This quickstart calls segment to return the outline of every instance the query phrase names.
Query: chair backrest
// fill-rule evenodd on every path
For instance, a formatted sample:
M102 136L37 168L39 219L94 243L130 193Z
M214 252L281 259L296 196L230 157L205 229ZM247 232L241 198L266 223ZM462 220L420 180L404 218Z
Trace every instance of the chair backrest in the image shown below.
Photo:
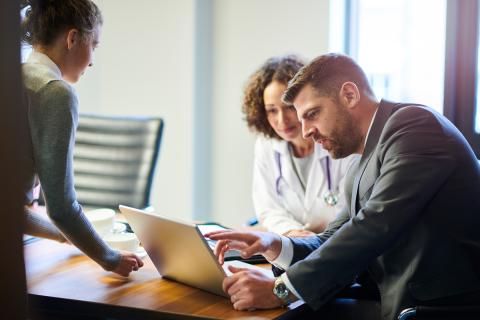
M158 157L164 121L160 118L148 117L119 117L88 114L80 114L77 131L74 155L74 165L75 187L79 203L86 207L94 208L103 207L118 209L118 205L122 204L138 208L147 208L150 204L150 194L155 167Z

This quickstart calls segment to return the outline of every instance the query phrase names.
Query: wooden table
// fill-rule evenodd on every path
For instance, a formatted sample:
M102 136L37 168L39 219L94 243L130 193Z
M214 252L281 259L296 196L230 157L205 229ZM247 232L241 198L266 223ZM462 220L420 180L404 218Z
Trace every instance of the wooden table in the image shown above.
M289 308L279 308L271 310L251 311L235 311L228 299L182 284L161 278L148 256L143 259L145 265L138 272L134 272L126 279L104 270L73 246L48 240L39 240L25 245L25 261L31 314L37 312L54 311L70 319L74 317L83 318L87 317L125 319L179 319L202 318L231 319L287 319L300 316L304 311L305 306L297 304Z

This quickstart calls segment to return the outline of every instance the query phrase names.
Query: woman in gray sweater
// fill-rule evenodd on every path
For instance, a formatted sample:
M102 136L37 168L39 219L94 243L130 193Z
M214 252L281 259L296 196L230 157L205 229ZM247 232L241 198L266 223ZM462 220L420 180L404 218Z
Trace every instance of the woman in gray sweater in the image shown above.
M93 51L98 44L102 23L102 16L97 6L90 0L29 0L30 5L23 23L24 41L32 45L34 50L28 60L23 66L24 83L26 90L28 129L30 133L29 164L26 184L26 203L32 201L32 187L38 177L43 189L48 215L61 233L48 222L41 219L27 210L27 233L61 241L68 240L105 269L125 276L143 266L143 262L133 253L113 250L101 239L85 216L81 207L76 198L73 176L73 152L78 116L78 100L74 89L71 84L76 83L88 67L92 65Z

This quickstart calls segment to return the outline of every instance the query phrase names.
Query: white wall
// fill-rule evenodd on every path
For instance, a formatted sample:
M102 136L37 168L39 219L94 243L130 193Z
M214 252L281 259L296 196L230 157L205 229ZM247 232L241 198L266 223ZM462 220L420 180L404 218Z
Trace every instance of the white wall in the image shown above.
M194 0L147 0L135 1L95 0L104 15L103 32L100 45L96 52L94 65L77 85L81 112L96 112L106 114L131 115L151 115L163 117L165 121L164 132L152 195L152 203L160 212L186 219L190 219L192 196L191 184L192 170L192 124L193 42Z
M241 112L242 90L250 74L271 56L289 53L297 53L309 59L327 51L328 47L328 0L241 0L214 0L214 17L213 66L214 70L213 115L213 219L229 225L239 225L254 214L251 198L254 135L248 131Z
M95 0L103 12L105 20L101 42L96 54L95 65L77 85L80 101L80 111L124 115L133 114L162 116L166 123L152 195L153 204L159 212L184 219L191 219L194 211L192 183L195 157L193 141L194 76L195 46L195 6L210 0L143 0L137 1ZM239 225L254 214L251 199L251 186L254 136L249 133L240 110L242 91L248 76L270 56L288 53L298 53L310 59L326 51L328 47L328 0L212 0L212 69L211 146L211 219L230 225Z

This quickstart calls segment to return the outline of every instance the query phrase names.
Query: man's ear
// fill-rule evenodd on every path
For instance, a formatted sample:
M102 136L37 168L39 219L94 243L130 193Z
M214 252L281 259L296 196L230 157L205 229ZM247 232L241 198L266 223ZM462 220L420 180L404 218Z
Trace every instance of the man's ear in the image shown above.
M67 49L70 50L75 46L80 39L79 38L79 33L77 29L68 29L66 39Z
M357 105L360 100L360 93L358 88L356 84L352 82L345 82L341 87L339 94L340 101L348 108L353 108Z

